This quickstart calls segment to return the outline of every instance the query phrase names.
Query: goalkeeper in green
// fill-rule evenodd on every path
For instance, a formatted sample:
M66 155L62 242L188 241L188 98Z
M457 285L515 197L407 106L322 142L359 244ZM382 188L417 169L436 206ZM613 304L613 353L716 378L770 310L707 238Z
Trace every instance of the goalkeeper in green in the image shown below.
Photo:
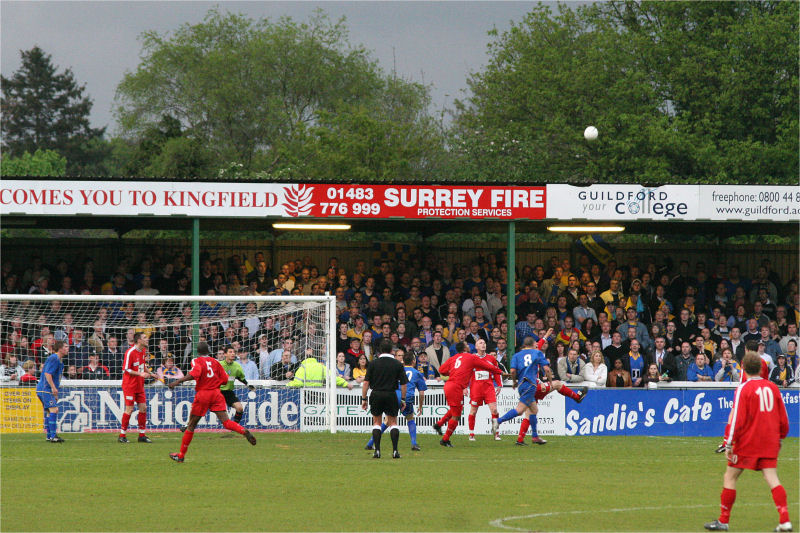
M253 386L248 384L242 367L237 360L236 352L233 347L229 346L225 349L224 355L224 359L220 361L221 365L228 375L228 379L227 383L220 386L220 390L226 402L226 406L235 408L235 414L232 420L238 424L241 420L243 415L243 404L236 395L234 389L235 380L237 379L243 384L248 386L250 390L254 390Z

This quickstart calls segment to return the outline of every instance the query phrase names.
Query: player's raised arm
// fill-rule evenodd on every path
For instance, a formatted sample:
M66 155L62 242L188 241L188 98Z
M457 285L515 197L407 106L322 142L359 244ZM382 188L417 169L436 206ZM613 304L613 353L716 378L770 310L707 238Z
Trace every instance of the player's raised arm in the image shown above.
M169 383L167 385L170 389L174 389L178 385L190 380L194 380L194 377L190 374L187 373L182 377Z

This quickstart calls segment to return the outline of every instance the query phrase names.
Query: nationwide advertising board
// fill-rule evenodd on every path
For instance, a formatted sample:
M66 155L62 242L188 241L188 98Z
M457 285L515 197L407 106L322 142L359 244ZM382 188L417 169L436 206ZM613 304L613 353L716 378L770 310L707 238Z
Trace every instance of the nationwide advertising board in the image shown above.
M781 222L800 219L800 188L795 186L669 185L650 187L633 184L579 186L556 184L544 186L488 186L469 184L445 185L301 184L217 182L73 181L4 180L0 185L0 215L69 215L218 217L223 218L410 219L603 221L646 220L661 221L692 220L754 220Z

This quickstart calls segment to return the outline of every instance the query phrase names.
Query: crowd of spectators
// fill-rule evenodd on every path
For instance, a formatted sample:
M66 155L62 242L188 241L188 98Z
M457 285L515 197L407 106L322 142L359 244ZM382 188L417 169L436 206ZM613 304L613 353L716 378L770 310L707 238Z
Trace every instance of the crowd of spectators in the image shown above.
M336 295L336 356L338 376L356 382L363 379L365 368L383 337L416 356L417 366L427 379L438 379L438 367L452 355L455 344L463 341L472 349L481 338L506 370L511 357L506 341L510 327L518 347L527 336L541 342L556 377L568 382L592 381L599 386L643 387L658 381L738 381L745 341L755 340L776 384L787 386L800 378L797 349L799 313L797 271L782 279L766 259L748 278L734 264L677 263L648 258L619 265L614 259L601 266L581 254L575 266L567 259L553 256L547 265L524 265L517 271L514 298L515 324L508 325L507 276L503 254L480 255L470 264L450 264L444 257L380 262L374 266L361 259L350 272L333 256L326 265L314 265L309 257L286 262L273 274L261 252L251 262L235 254L227 259L203 256L198 274L200 294L212 296L241 295ZM177 378L189 368L192 350L191 305L155 303L92 304L88 318L84 302L78 325L73 304L52 301L44 304L2 302L0 379L32 380L56 339L69 341L70 351L65 366L68 378L119 379L123 355L137 331L148 334L151 365L162 381ZM216 351L233 345L248 379L291 380L298 364L308 357L326 358L322 322L301 311L264 316L255 303L233 304L206 301L199 307L201 337ZM167 259L144 257L134 269L128 259L122 260L111 275L96 273L91 259L74 266L63 259L51 266L36 256L22 269L6 261L2 266L2 292L15 294L189 295L193 273L184 253Z

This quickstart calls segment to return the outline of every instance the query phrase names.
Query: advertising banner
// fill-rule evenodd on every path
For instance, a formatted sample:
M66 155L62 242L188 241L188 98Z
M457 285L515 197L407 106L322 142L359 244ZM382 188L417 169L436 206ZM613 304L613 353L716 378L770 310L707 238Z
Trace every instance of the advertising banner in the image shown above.
M545 187L441 186L242 183L176 182L40 181L4 180L0 186L0 212L4 215L88 215L135 216L139 215L205 217L284 217L402 219L541 219L545 217Z
M661 436L699 436L722 437L732 405L735 389L704 390L700 389L668 389L660 390L608 389L592 391L581 404L567 402L565 412L565 435L638 435ZM782 390L782 396L789 414L790 436L798 437L798 407L800 403L800 390Z
M124 409L123 394L120 387L62 387L59 397L58 432L73 432L119 430ZM236 392L245 407L241 425L249 429L300 430L300 394L298 390L281 388L249 390L245 388L237 388ZM190 387L181 387L171 390L161 387L146 387L148 430L177 429L188 422L195 391ZM214 414L208 413L198 424L198 428L221 428ZM35 431L42 431L40 422ZM132 420L136 419L135 413Z
M284 205L286 184L256 183L158 182L64 181L39 181L3 180L0 186L0 211L3 215L14 214L47 215L86 215L134 216L138 215L208 217L274 217L287 216Z
M43 410L42 405L33 387L0 388L0 433L41 433L43 425Z
M569 185L555 184L547 186L547 218L557 220L605 220L609 221L622 220L693 220L697 218L698 208L698 186L684 185L667 185L659 187L646 187L638 185L594 185L583 187Z
M361 409L361 391L357 387L352 390L337 389L337 431L346 432L369 433L373 427L372 417L369 412ZM431 387L425 393L422 414L416 414L419 403L419 395L415 400L415 417L419 434L434 434L432 427L448 410L442 387ZM564 434L564 397L556 393L548 395L539 405L538 431L541 436ZM324 394L318 391L305 390L303 394L301 431L317 431L326 430L324 415L325 411ZM501 415L518 404L518 393L509 387L504 387L498 397L497 409ZM481 406L477 414L475 431L476 435L491 435L491 415L487 406ZM517 435L522 419L518 417L500 426L500 434L505 435ZM461 435L468 433L467 418L469 411L468 398L466 398L464 409L456 434ZM399 427L407 427L405 416L398 416Z
M774 221L781 221L800 220L800 187L794 186L771 186L767 187L757 186L721 185L700 185L699 189L700 209L698 218L713 220Z
M541 219L545 218L545 187L514 187L455 185L449 186L365 185L314 185L308 212L311 216L322 217L427 219Z

